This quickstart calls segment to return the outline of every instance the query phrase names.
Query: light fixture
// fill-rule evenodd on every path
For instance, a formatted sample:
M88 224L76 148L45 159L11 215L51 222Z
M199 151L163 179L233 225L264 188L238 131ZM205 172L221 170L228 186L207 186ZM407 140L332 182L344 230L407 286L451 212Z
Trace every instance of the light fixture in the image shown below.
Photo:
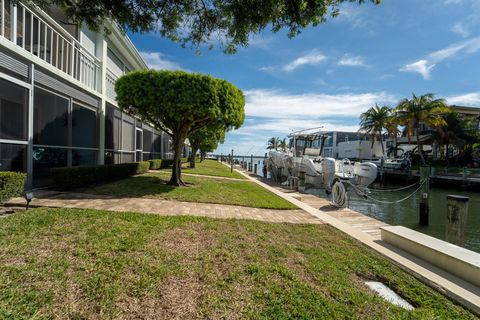
M26 192L24 196L26 201L27 201L26 211L27 210L29 209L29 207L31 201L34 197L34 196L33 192L29 191L31 192Z

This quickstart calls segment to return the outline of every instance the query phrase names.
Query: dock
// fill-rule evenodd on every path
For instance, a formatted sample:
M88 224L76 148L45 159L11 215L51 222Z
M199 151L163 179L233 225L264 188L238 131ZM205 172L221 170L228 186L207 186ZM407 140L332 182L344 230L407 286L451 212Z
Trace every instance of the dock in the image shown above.
M271 180L266 179L252 173L241 170L246 174L270 186L283 193L287 193L294 198L314 208L318 209L332 217L339 220L348 225L365 233L373 238L373 240L381 240L381 227L390 226L382 221L369 217L360 213L347 208L338 208L332 205L328 199L317 197L318 196L297 192L299 191L287 189L287 187L281 186Z

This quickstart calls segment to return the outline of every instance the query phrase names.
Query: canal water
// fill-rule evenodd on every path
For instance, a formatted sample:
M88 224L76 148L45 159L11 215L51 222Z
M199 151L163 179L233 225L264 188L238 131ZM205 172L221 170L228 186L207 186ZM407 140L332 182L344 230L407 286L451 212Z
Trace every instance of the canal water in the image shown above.
M419 217L419 202L421 195L420 191L410 198L400 203L388 204L375 202L357 195L351 188L348 192L349 201L348 207L353 210L382 221L391 225L401 225L443 240L445 239L447 215L447 195L459 195L469 197L469 209L465 235L465 248L478 252L480 252L480 194L478 193L449 189L431 188L429 206L430 206L429 219L429 225L425 227L421 227L418 223ZM381 201L392 202L399 200L406 197L416 190L417 186L405 190L393 192L387 190L397 188L402 186L394 184L385 185L373 184L370 190L370 196ZM327 197L323 189L310 189L306 191L323 198Z
M480 193L462 191L454 189L430 188L430 200L429 225L425 227L421 227L418 223L419 217L419 202L421 195L419 192L403 202L391 204L386 204L375 202L357 195L353 190L348 190L348 207L353 210L382 221L391 225L401 225L443 240L445 239L447 215L447 195L459 195L469 197L469 209L465 237L465 248L475 251L480 253ZM402 185L386 183L382 185L378 184L373 184L370 189L370 196L383 202L394 202L404 198L409 195L418 188L418 185L405 190L392 192L388 189L395 189L403 187ZM307 193L313 194L323 198L328 198L323 189L307 189ZM263 158L254 158L252 163L257 164L257 175L262 176ZM245 161L250 162L250 157L245 157Z

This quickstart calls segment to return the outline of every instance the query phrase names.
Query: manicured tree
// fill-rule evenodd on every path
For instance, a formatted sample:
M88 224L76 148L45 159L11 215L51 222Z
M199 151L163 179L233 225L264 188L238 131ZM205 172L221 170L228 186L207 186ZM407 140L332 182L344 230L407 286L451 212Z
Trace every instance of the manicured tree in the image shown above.
M199 148L201 157L201 161L203 161L207 152L212 152L216 149L218 148L218 144L221 143L223 143L224 139L224 133L226 132L223 132L223 136L220 139L216 141L212 140L205 140L201 143Z
M239 1L223 0L180 0L158 1L130 0L115 1L109 0L33 0L34 3L45 9L49 9L53 5L59 6L64 9L70 23L74 23L79 25L83 23L93 30L102 29L103 21L110 20L116 21L123 29L135 32L145 32L158 31L162 36L185 45L189 43L196 47L203 43L221 43L224 47L225 51L231 53L235 52L237 46L248 46L250 35L259 33L269 27L274 33L286 28L288 37L294 37L306 28L324 23L329 16L334 17L340 13L341 6L348 2L364 3L368 2L379 4L382 0L324 0L310 1L272 0L268 1L260 0Z
M218 126L210 125L192 132L188 137L191 144L192 151L192 155L190 159L190 168L195 168L195 162L196 154L198 150L208 152L215 150L219 142L223 142L226 128L222 126Z
M226 81L202 74L189 73L181 71L167 71L142 70L132 72L118 79L115 85L118 104L124 111L135 114L144 121L171 135L174 155L174 161L171 178L169 182L170 185L181 186L185 185L181 179L181 154L186 138L195 131L209 125L214 125L237 128L242 125L245 117L244 110L245 101L242 91Z
M429 93L421 96L417 96L413 94L411 99L402 99L395 109L400 123L406 127L407 135L409 137L415 134L417 142L417 147L422 164L426 164L423 154L422 147L422 143L420 140L420 129L422 124L432 128L446 125L446 121L443 117L444 114L450 111L450 109L447 105L445 99L435 99L433 94Z
M369 109L365 112L361 114L360 119L360 131L364 131L365 133L369 135L372 140L372 148L374 143L378 139L381 144L382 150L382 155L385 155L385 152L383 142L383 136L382 131L387 128L387 122L390 116L391 108L387 106L380 107L377 105Z

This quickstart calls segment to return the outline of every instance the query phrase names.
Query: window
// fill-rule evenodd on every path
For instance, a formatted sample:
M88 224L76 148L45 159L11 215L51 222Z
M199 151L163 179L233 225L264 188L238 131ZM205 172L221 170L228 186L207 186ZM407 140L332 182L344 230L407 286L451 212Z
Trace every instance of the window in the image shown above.
M27 146L18 144L0 144L0 171L11 171L26 172L26 162Z
M34 93L34 144L45 145L68 146L68 111L69 101L66 99L55 95L41 89L35 88Z
M120 150L121 148L120 144L121 132L121 112L116 108L108 104L107 104L106 108L105 127L105 148L113 150Z
M134 125L131 123L124 121L122 131L123 129L122 135L123 141L123 145L122 149L124 150L133 151L134 149Z
M93 165L97 164L97 151L91 150L77 149L73 149L72 152L72 166Z
M72 146L78 147L98 148L97 129L97 116L96 112L87 108L74 104L73 103L72 114Z
M142 150L142 130L137 128L136 131L136 150Z
M122 153L121 162L123 163L127 163L134 162L134 153Z
M154 134L153 151L156 153L161 153L161 135L157 134Z
M33 176L35 185L43 185L49 182L50 174L50 169L54 167L62 167L67 166L68 162L68 149L37 147L33 147Z
M143 151L146 152L153 152L153 148L152 142L153 134L151 131L145 130L143 132Z
M22 87L0 78L0 139L23 140L27 140L28 106L28 89Z

